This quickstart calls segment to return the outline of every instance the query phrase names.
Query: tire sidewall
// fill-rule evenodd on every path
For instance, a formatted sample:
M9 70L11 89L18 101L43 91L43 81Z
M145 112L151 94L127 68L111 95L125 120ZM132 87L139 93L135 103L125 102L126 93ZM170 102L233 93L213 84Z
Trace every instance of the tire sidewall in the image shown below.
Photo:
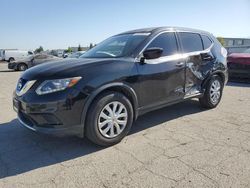
M11 57L10 59L9 57L9 61L10 63L14 61L15 61L15 59Z
M25 71L27 69L27 65L23 64L21 64L18 66L18 70L21 71ZM21 69L23 65L24 69Z
M216 107L220 102L222 97L223 89L223 83L220 77L216 75L214 75L210 80L207 88L206 93L207 100L209 104L209 106L214 107ZM220 87L221 85L220 90L220 96L218 101L216 102L218 103L213 103L211 100L210 92L211 88L212 85L215 80L218 80L220 83Z
M115 92L111 92L103 95L97 98L97 99L90 108L89 112L88 113L86 129L88 138L99 145L108 146L113 145L121 141L128 133L129 132L133 122L133 110L132 106L130 102L125 96L120 93ZM113 138L107 138L102 135L99 130L98 125L98 121L99 115L104 107L108 104L115 101L118 101L124 105L127 111L128 115L127 124L121 134Z

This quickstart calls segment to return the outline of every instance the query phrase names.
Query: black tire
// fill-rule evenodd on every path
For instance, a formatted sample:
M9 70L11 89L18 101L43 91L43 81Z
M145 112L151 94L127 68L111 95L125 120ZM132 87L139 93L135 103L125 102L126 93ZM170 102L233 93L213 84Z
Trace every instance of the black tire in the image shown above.
M101 146L110 146L118 143L127 135L131 128L133 121L133 108L131 102L122 94L118 92L107 92L103 94L102 94L95 99L93 103L90 107L88 111L87 116L85 128L85 134L88 139L94 143ZM122 104L126 108L127 114L127 122L123 130L120 134L113 138L108 138L103 135L100 131L98 125L99 116L102 111L105 107L107 105L113 102L118 102Z
M28 66L26 64L22 63L18 65L18 71L23 71L27 70Z
M16 60L12 57L10 58L9 58L8 62L12 62Z
M206 85L205 92L202 98L199 98L200 105L204 108L206 108L211 109L216 107L220 102L222 96L224 84L221 78L217 75L213 75ZM213 102L211 97L211 93L212 85L215 81L216 82L218 81L220 84L220 89L218 91L220 92L220 96L219 96L218 100L217 100Z

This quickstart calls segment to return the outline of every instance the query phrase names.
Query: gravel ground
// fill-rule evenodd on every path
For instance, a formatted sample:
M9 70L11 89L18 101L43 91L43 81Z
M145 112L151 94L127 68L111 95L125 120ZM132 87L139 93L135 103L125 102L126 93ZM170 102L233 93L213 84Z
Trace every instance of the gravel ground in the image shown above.
M74 137L58 138L36 134L20 126L12 109L12 93L21 72L7 71L7 64L0 63L0 138L0 187L77 187L136 187L199 187L250 187L250 84L228 83L224 90L224 94L220 104L216 109L204 111L200 108L197 100L193 100L152 112L139 118L132 128L131 132L121 143L109 148L98 147L85 140Z

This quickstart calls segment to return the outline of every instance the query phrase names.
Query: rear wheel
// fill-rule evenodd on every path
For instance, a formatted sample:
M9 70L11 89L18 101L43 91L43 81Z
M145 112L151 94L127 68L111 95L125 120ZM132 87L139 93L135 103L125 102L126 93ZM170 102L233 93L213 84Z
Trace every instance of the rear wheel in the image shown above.
M14 61L15 61L15 59L11 57L11 59L10 57L8 61L11 63Z
M96 98L94 103L91 106L88 112L86 124L86 134L87 138L98 145L104 146L108 146L113 145L119 142L126 136L130 129L132 125L133 119L133 110L132 106L130 102L123 94L116 92L107 92Z
M18 65L18 70L20 71L24 71L29 67L25 64L23 63Z
M206 87L206 89L203 97L199 99L201 106L207 108L215 108L219 103L221 99L223 90L223 83L221 79L218 75L214 75L209 81Z

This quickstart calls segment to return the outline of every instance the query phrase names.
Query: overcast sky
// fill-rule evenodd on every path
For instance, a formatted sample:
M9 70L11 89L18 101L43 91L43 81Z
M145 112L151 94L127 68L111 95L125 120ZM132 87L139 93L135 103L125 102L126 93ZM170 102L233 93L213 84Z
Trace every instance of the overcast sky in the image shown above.
M14 48L32 50L41 45L46 49L66 48L69 46L84 46L89 45L90 42L97 43L110 36L121 32L133 29L156 26L180 26L201 29L211 32L216 36L235 37L250 37L250 0L171 0L89 0L0 0L0 48Z

